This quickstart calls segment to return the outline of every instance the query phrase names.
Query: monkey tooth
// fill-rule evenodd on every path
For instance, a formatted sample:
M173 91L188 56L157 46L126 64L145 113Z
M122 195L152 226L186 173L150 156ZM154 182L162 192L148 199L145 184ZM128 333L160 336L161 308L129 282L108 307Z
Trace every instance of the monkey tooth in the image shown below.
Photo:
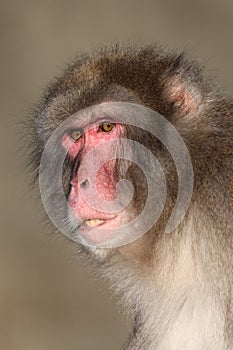
M90 227L94 227L99 225L103 223L104 221L105 220L97 219L87 219L89 220L85 220L86 225Z

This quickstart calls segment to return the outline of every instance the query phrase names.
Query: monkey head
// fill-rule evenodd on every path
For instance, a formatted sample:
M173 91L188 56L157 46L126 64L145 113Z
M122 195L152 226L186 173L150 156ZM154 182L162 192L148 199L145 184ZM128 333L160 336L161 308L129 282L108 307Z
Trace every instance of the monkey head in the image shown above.
M192 192L193 187L199 187L210 167L206 167L211 152L214 167L218 155L214 153L217 129L209 112L214 94L204 81L200 68L180 55L167 55L156 48L148 47L141 49L130 48L122 49L117 46L100 52L92 56L83 55L67 68L64 74L48 87L34 119L34 134L37 169L40 169L40 184L43 202L50 218L61 231L74 240L89 246L113 248L128 244L148 233L147 240L155 240L164 233L172 216L174 222L169 231L174 230L179 226L195 197ZM205 139L210 139L207 153ZM195 195L199 198L203 195L201 191ZM193 176L194 167L195 183Z

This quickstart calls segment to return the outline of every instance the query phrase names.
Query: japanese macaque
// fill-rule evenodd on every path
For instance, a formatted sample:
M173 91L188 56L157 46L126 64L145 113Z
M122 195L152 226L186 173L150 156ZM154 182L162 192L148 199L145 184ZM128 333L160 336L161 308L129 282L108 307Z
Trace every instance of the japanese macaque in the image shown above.
M132 332L124 349L167 350L233 350L233 101L223 96L204 75L198 64L186 58L184 54L166 54L155 46L137 47L122 47L117 45L91 54L82 54L67 67L64 73L49 86L35 111L33 118L33 163L35 169L39 169L45 147L54 131L59 129L55 148L46 153L43 164L52 164L54 181L41 181L42 188L56 213L62 218L63 228L79 247L79 254L94 267L97 274L109 280L112 287L123 295L123 303L134 319ZM168 233L166 229L178 199L182 184L180 176L193 178L193 186L186 188L187 180L181 189L185 208L180 205L175 214L181 217ZM175 135L179 135L187 152L178 154L180 163L177 167L172 135L166 125L170 125ZM146 205L145 220L134 226L129 223L136 220ZM189 153L192 168L191 172L179 170L182 162L186 165ZM94 176L90 175L96 159L103 157L103 161ZM62 191L58 191L56 173L61 166ZM137 117L137 123L124 122L124 114ZM131 141L123 145L125 157L117 156L121 143ZM152 128L155 122L162 137L157 137ZM147 223L152 216L153 222L143 231L143 223ZM60 152L66 153L63 160L56 154ZM63 123L75 116L70 125ZM130 200L124 201L124 195L129 193ZM91 152L93 161L85 160ZM192 189L189 202L185 196ZM166 197L163 201L164 185L166 189ZM121 241L121 228L125 239ZM134 154L135 162L128 156ZM90 204L92 193L95 200ZM86 191L89 197L84 199ZM156 211L162 205L164 209ZM146 113L151 116L147 120ZM152 191L149 203L148 197Z

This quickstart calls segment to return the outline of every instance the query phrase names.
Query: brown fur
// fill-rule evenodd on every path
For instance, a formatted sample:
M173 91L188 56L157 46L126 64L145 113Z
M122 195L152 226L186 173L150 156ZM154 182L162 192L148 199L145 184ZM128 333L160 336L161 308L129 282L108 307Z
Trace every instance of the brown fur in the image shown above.
M168 183L168 198L164 212L154 228L140 239L128 245L116 249L108 250L79 248L100 274L109 279L116 290L124 293L124 302L135 315L135 325L128 343L124 349L191 350L233 350L233 188L233 102L210 88L210 84L206 81L200 68L196 63L188 60L182 55L166 54L154 46L139 48L125 48L117 46L104 49L90 55L82 54L71 63L62 75L49 86L35 113L33 139L35 146L33 157L38 167L44 144L52 132L65 118L86 107L106 101L126 101L138 103L157 111L169 119L175 126L186 143L192 159L195 178L193 197L188 211L183 221L171 235L164 234L164 230L177 194L177 178L175 168L164 148L148 138L147 145L156 155L163 165ZM144 140L140 131L128 130L129 137Z

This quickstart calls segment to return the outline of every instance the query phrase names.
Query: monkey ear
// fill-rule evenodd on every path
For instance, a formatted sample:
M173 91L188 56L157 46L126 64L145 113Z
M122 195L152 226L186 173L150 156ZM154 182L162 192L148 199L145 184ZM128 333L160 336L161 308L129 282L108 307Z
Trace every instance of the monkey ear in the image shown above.
M195 63L186 62L183 55L180 55L175 61L169 68L168 73L166 77L163 92L163 97L166 103L168 103L171 114L175 117L183 117L187 115L196 115L197 112L204 99L205 89L201 73L201 69L193 64Z

